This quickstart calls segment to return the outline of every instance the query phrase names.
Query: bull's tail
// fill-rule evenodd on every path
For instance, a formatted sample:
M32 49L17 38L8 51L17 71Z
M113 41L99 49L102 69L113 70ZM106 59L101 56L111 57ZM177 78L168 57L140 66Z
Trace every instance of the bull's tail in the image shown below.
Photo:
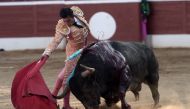
M147 83L151 91L153 99L154 99L154 103L156 107L157 106L159 102L160 96L158 90L158 89L159 73L159 71L158 73L159 67L158 62L153 52L154 51L152 51L149 58L148 67L148 76L146 77Z
M159 67L158 62L152 50L148 58L148 67L147 65L148 69L147 67L148 73L148 82L155 84L153 83L159 80L159 71L158 73Z

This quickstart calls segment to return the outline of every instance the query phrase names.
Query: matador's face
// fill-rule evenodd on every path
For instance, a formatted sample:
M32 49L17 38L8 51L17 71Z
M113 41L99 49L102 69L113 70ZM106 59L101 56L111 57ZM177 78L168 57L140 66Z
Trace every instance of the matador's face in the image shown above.
M70 26L75 22L74 17L65 17L67 18L63 18L63 21L69 26Z

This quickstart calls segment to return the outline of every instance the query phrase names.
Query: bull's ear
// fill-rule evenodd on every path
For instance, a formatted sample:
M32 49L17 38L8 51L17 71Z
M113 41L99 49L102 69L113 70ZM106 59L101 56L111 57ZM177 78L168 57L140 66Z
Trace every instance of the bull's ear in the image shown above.
M84 65L81 64L79 65L85 69L85 71L81 73L81 76L85 78L86 77L92 74L93 74L93 73L95 70L95 68L88 67Z

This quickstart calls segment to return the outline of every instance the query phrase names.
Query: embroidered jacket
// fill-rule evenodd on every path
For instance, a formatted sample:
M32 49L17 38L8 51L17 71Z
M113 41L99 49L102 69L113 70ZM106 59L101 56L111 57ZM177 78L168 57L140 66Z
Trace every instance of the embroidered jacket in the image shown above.
M81 48L85 45L86 38L88 34L89 31L88 26L84 25L83 24L83 28L79 28L79 27L73 25L69 27L67 24L66 25L62 19L60 19L57 24L56 26L56 30L55 35L53 38L53 39L45 50L43 54L50 55L58 46L63 39L64 38L68 39L67 40L66 51L67 58L69 56L76 51Z

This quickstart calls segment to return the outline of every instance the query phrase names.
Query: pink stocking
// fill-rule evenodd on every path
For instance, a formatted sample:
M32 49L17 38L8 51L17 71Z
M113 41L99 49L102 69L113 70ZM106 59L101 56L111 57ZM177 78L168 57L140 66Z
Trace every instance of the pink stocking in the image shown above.
M66 96L64 98L64 107L67 108L65 109L70 108L70 92L71 91L67 92Z
M63 84L64 75L65 71L65 68L62 68L64 69L60 72L54 85L54 90L53 88L52 94L55 96L57 96L58 93Z
M56 96L57 96L57 95L59 91L62 86L62 84L63 80L59 78L58 77L54 86L54 88L52 92L53 95Z

